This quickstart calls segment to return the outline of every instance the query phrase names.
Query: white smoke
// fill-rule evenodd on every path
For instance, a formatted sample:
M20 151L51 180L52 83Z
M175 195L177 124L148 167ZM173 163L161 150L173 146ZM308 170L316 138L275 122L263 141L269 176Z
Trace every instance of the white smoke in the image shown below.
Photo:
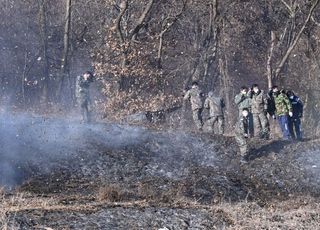
M19 184L26 176L21 168L24 165L32 164L44 171L50 171L50 166L52 162L63 159L67 160L71 159L81 151L94 151L92 144L97 143L102 145L106 148L121 148L127 145L132 145L140 142L146 140L145 129L127 126L120 127L112 124L81 124L79 120L39 117L41 116L33 116L29 114L24 114L0 113L0 120L0 185L11 186Z

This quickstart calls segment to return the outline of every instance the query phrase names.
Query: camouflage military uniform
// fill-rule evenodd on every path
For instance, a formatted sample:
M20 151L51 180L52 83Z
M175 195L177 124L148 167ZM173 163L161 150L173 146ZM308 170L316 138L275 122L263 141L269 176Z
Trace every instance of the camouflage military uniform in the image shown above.
M234 101L237 106L238 106L239 114L239 119L241 119L242 115L242 113L243 109L247 109L249 113L248 118L248 123L249 121L247 128L248 129L247 132L249 136L249 137L253 135L253 119L251 111L252 101L248 94L245 95L245 94L240 93L236 95Z
M90 122L91 119L89 110L89 106L91 102L90 98L89 89L90 85L92 82L92 80L90 79L85 80L83 76L78 76L77 79L76 95L77 97L78 103L81 109L81 113L84 121L89 122Z
M196 87L193 87L189 90L187 92L184 97L184 100L190 100L191 104L192 113L193 115L193 119L198 129L201 130L203 125L202 117L201 115L203 107L202 100L202 93L198 86L194 86Z
M260 90L258 93L250 92L250 96L252 99L252 106L253 122L255 137L258 133L261 137L269 138L270 133L269 122L267 117L268 101L267 95L265 95L263 91Z
M215 123L218 123L218 134L222 135L224 132L224 115L223 113L224 103L222 99L223 98L215 97L213 93L214 92L209 92L208 96L205 101L204 104L204 108L209 109L209 118L207 121L207 129L209 132L213 132Z
M236 126L235 135L235 139L239 146L241 156L242 156L246 155L248 151L247 146L247 142L248 134L249 118L247 117L241 116Z
M291 136L289 130L289 118L288 116L289 112L292 112L292 106L287 96L283 93L279 93L279 94L274 95L275 105L276 110L275 113L277 117L283 136L284 139L291 139Z

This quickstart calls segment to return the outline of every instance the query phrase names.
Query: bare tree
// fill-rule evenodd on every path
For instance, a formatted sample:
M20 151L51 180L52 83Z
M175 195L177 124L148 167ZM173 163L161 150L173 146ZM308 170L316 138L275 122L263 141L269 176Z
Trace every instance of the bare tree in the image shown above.
M41 78L43 94L42 95L42 101L46 103L49 99L49 70L50 66L49 64L48 47L48 43L47 22L47 10L46 5L47 7L47 1L45 0L38 0L39 10L39 26L41 41L42 47L42 51L43 65L42 78Z
M297 35L293 36L292 42L290 42L290 45L286 51L284 55L280 61L275 71L275 77L279 77L279 75L284 65L287 61L291 53L294 49L298 42L302 34L310 20L313 13L315 9L319 3L319 0L315 0L310 8L309 12L306 18ZM293 15L294 9L287 5L284 0L281 1L284 2L287 8L288 6L290 11ZM293 7L295 7L294 5Z
M62 74L61 75L61 79L59 79L59 84L57 92L57 98L61 97L63 85L65 80L65 77L69 77L69 73L70 69L69 65L69 61L70 41L71 21L71 12L72 0L65 0L65 21L63 37L63 52L61 62L61 70Z

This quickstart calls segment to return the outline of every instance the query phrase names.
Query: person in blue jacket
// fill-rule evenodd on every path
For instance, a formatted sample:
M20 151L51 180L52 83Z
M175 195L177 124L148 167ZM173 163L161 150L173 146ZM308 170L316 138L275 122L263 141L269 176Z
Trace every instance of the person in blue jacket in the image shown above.
M303 115L303 103L299 97L295 95L293 91L287 91L287 95L289 99L292 106L292 113L293 113L292 117L289 117L289 129L291 136L293 139L302 140L301 121L301 119Z

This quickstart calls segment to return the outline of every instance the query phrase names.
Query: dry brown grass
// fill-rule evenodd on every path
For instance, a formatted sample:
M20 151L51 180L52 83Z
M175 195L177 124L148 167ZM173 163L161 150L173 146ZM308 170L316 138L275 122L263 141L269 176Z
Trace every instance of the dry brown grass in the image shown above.
M137 208L156 207L166 207L176 209L184 209L205 210L212 214L213 219L218 219L221 224L223 222L226 230L235 230L244 229L248 230L259 229L320 229L320 202L314 198L306 197L297 197L286 201L278 202L271 202L265 206L261 206L254 202L244 202L232 203L222 202L218 204L204 205L196 201L186 197L177 191L168 191L161 194L155 192L152 188L140 187L139 193L136 191L128 192L128 190L116 184L102 186L96 195L96 201L88 201L88 203L83 203L81 196L77 204L77 197L73 197L75 203L65 205L61 204L61 197L50 198L38 196L26 193L20 193L13 195L6 195L4 190L0 189L0 230L18 229L14 221L18 213L30 213L31 210L39 211L43 211L76 212L88 212L88 210L95 212L102 208L125 207ZM141 199L134 199L133 194ZM150 191L152 196L147 196ZM155 197L157 193L159 197Z
M8 210L9 206L6 205L5 198L5 192L4 188L0 188L0 228L1 230L5 230L14 229L14 227L12 226L10 226L10 215L8 214Z
M246 229L246 230L263 229L320 229L320 205L315 199L303 197L277 203L276 202L267 207L262 207L253 202L249 203L240 203L234 204L224 203L212 208L213 215L219 214L219 217L224 219L224 221L228 223L229 227L225 229L235 230Z
M127 192L119 185L115 184L109 184L111 185L106 185L102 187L100 187L98 193L97 192L97 197L98 201L105 202L120 202L128 200Z
M44 209L49 208L52 203L54 200L40 197L35 197L30 194L26 193L18 193L14 195L7 195L4 189L0 187L0 230L12 230L19 229L15 222L15 218L18 212L30 209Z
M244 202L233 203L221 202L217 204L207 205L203 205L197 201L184 196L178 191L168 191L163 193L159 193L151 187L147 187L144 185L140 185L136 195L145 199L138 201L126 202L130 199L124 195L127 195L119 185L111 185L106 187L101 188L99 192L100 201L107 201L109 205L113 202L117 202L117 206L130 207L139 207L144 208L150 206L166 207L170 208L206 210L210 212L214 218L225 224L225 229L234 230L247 229L245 230L262 229L320 229L320 204L316 199L308 197L298 197L285 201L280 202L274 201L264 207L254 202Z

